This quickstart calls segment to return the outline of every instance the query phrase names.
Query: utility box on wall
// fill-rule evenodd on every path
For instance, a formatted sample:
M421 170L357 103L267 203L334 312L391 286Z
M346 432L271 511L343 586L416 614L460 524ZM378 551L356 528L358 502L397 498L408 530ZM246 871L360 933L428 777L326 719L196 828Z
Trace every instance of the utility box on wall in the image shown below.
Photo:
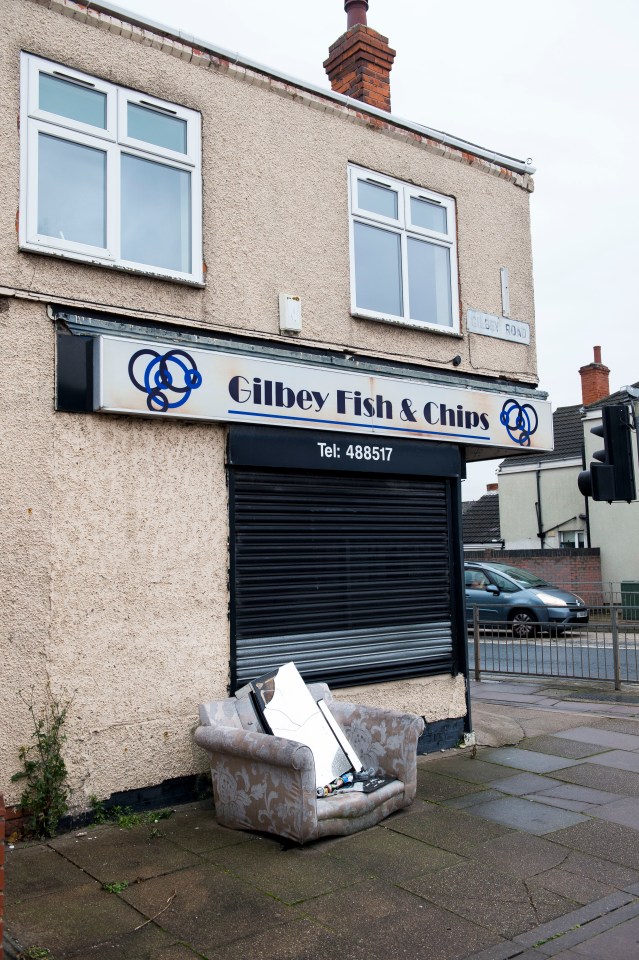
M301 332L302 327L301 312L301 302L300 297L282 293L279 296L279 307L280 329L283 332L287 332L296 333Z

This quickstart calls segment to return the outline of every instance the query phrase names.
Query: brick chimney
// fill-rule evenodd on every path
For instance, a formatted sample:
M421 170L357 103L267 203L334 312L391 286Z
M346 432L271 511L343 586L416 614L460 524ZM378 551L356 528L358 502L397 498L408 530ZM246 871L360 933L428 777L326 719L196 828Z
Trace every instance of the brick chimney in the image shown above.
M345 0L344 7L347 14L347 30L329 47L329 58L323 63L333 90L390 113L391 106L389 77L396 53L388 44L388 39L367 26L368 0Z
M582 393L582 401L585 406L595 403L609 396L609 376L610 370L601 361L601 346L594 346L594 362L580 368L579 373L581 377Z
M495 482L493 483L489 483L486 487L487 493L497 493L498 491L498 484L499 483Z

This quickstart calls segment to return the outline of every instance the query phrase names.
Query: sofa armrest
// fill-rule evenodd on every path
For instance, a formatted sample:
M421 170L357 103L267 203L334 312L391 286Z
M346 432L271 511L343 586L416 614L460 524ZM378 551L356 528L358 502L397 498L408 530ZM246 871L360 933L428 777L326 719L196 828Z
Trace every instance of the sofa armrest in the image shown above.
M229 827L270 832L303 843L317 836L317 804L313 753L308 746L282 738L246 730L215 726L200 726L195 730L194 739L209 755L216 816L220 823Z
M241 758L296 770L308 770L314 773L314 761L312 752L308 746L283 738L261 733L228 727L200 726L196 729L194 736L195 742L209 753Z
M404 782L409 792L416 790L416 753L418 740L424 729L424 720L417 716L333 699L331 710L365 767L373 767Z

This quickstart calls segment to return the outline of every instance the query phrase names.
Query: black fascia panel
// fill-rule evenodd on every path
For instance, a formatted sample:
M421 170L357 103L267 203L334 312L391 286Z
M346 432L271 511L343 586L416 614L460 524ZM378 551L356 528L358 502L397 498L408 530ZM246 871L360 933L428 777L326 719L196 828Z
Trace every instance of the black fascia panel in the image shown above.
M305 429L291 429L246 425L233 425L229 431L228 462L230 466L240 467L249 466L298 469L314 471L320 470L393 474L453 478L461 478L463 467L459 449L456 445L370 434L354 434L335 431L317 431Z
M72 335L58 332L56 346L56 410L66 412L92 412L94 408L93 399L93 358L95 337Z

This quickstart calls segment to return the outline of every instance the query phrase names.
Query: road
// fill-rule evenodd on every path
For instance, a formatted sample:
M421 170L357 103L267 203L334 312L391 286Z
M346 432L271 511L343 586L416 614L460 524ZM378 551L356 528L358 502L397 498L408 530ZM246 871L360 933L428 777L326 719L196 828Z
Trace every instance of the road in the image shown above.
M527 641L513 639L502 632L494 636L483 635L480 639L480 665L483 672L540 676L573 677L581 679L614 680L614 665L611 633L575 632L559 638L537 637ZM638 636L633 633L626 636L621 633L619 643L621 681L639 681L639 661ZM471 673L475 666L473 637L469 636L469 660Z

